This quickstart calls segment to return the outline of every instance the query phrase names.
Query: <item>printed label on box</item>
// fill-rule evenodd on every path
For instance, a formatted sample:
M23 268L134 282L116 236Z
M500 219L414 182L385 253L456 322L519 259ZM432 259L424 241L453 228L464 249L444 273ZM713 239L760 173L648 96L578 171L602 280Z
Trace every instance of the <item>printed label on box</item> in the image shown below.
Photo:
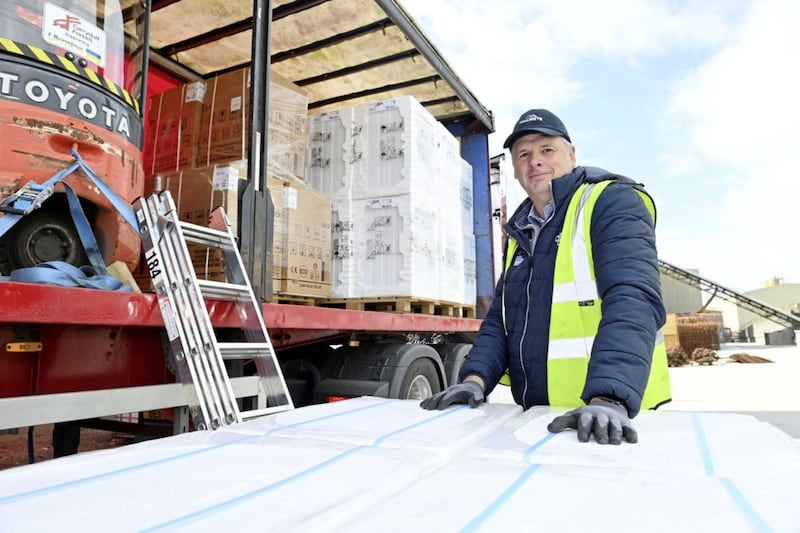
M238 190L238 182L239 176L237 171L235 168L228 166L214 168L214 174L212 182L212 190L224 190L233 191Z
M330 111L321 113L315 118L321 122L334 120L338 120L340 115L338 110Z
M241 109L242 105L242 98L241 96L237 96L231 99L231 101L230 108L231 112L237 111Z
M395 203L394 198L380 198L367 201L365 206L370 209L379 209L395 207Z
M298 199L297 189L290 187L283 187L282 192L282 199L284 208L297 209L298 203Z
M187 84L185 90L185 103L196 102L203 102L206 90L206 86L205 82L201 82L200 81Z
M382 101L369 105L368 110L370 112L376 112L398 108L396 99L390 99Z

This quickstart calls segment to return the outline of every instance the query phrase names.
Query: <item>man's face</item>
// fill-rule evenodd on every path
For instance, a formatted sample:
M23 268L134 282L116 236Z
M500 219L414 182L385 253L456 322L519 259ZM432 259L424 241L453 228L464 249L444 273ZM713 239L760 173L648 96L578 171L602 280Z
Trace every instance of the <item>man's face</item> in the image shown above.
M511 149L511 153L515 177L535 204L542 205L551 199L550 181L570 173L575 165L575 149L561 137L555 137L538 134L530 134L522 137L514 143Z

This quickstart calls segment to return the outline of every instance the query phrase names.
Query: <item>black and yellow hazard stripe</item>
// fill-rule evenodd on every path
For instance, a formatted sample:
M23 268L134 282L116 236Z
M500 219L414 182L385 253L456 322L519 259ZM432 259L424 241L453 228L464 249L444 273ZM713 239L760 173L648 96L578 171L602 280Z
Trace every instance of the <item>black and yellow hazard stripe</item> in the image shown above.
M78 75L87 80L121 98L135 111L137 115L141 115L139 102L124 89L108 78L99 74L90 68L77 65L65 57L60 56L31 45L16 42L6 38L0 37L0 51L5 51L61 68L71 73Z

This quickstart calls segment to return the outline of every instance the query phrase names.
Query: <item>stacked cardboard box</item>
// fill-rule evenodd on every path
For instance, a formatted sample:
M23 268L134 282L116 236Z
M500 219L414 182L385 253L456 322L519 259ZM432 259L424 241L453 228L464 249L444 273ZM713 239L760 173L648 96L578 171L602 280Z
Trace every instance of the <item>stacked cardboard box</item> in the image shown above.
M249 94L250 90L249 69L242 69L218 76L208 80L207 97L203 103L200 124L200 148L197 160L199 167L216 163L246 159L248 151L247 123L249 115Z
M147 128L148 134L145 139L144 152L144 170L149 174L177 171L194 167L197 159L201 114L206 88L205 82L199 81L183 85L153 96L148 102L147 117Z
M238 226L238 190L247 177L247 166L242 161L228 164L163 173L148 186L150 190L169 190L175 202L180 220L202 226L207 226L212 212L218 207L224 208L233 228ZM191 245L189 249L198 279L214 281L226 281L221 252L204 247ZM141 261L139 267L133 274L140 287L144 290L152 290L152 285L146 265Z
M147 111L148 135L144 141L145 171L150 175L245 160L249 149L250 70L246 68L224 74L206 81L192 82L153 96L149 101ZM270 75L268 130L268 165L270 174L286 179L303 179L305 168L306 123L308 107L308 97L305 91L273 71Z
M476 252L474 231L473 186L473 168L468 162L461 160L461 185L459 197L460 202L462 241L462 253L464 265L463 272L462 296L458 301L474 306L477 299L477 273Z
M351 164L355 162L361 154L359 145L360 137L353 129L353 108L320 113L309 116L308 126L305 180L312 188L336 200L350 197L352 177Z
M212 212L218 207L223 207L233 227L238 227L238 191L241 182L247 178L247 165L240 163L215 165L163 175L164 187L171 192L181 220L203 226L207 226ZM189 246L190 253L198 278L214 281L226 281L221 251L208 249L202 246Z
M197 167L246 159L249 148L250 68L245 68L224 74L208 80L206 95L202 107L199 132L199 150L197 156ZM273 71L270 75L268 128L268 165L270 174L285 179L303 179L306 138L306 122L308 107L308 98L305 91Z
M317 297L331 295L331 199L307 187L301 183L270 176L268 186L274 206L273 271L273 290L279 293Z
M246 67L202 82L193 82L152 97L148 109L149 134L145 141L146 193L166 189L171 190L182 219L200 225L207 225L211 210L219 206L224 207L234 229L238 231L238 193L247 177L249 143L250 71ZM292 186L282 187L284 194L294 191L297 198L276 210L275 226L280 247L297 253L293 256L278 257L274 291L329 295L330 279L330 204L325 208L314 202L314 193L303 186L308 98L304 91L272 70L270 77L268 128L268 161L262 168L275 179ZM198 277L210 280L225 280L220 253L194 247L191 251ZM289 233L288 224L310 228L310 235ZM140 271L135 274L145 287L149 286L147 272ZM311 241L324 230L327 247ZM293 206L297 203L311 209L305 212ZM318 263L327 256L327 264Z
M332 295L339 298L402 297L474 304L474 240L463 237L472 235L472 176L461 159L459 142L412 97L401 97L309 117L308 152L306 174L308 184L332 198L333 222L333 278Z
M330 198L332 202L332 279L331 295L340 298L356 297L355 288L359 275L355 268L355 251L352 198L352 167L363 155L362 136L355 126L353 117L354 107L309 116L308 127L308 139L305 178L310 187Z

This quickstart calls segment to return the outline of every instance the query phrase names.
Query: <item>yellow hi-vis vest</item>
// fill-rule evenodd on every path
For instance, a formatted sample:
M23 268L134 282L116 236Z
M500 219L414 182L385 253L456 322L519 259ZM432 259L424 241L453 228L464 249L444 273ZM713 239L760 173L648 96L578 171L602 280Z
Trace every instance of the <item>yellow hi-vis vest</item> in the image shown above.
M551 311L547 368L548 376L548 404L566 407L577 407L584 404L581 398L587 375L588 365L593 343L602 317L601 304L595 279L590 227L593 209L600 194L614 180L605 180L600 182L582 184L573 195L568 207L557 250ZM659 331L653 353L649 377L640 409L653 409L671 398L666 350L662 331ZM511 236L508 241L507 253L504 272L509 271L519 243ZM638 191L655 222L655 205L645 192ZM507 372L501 380L501 384L510 384L510 378ZM503 321L505 326L505 295L503 291Z

